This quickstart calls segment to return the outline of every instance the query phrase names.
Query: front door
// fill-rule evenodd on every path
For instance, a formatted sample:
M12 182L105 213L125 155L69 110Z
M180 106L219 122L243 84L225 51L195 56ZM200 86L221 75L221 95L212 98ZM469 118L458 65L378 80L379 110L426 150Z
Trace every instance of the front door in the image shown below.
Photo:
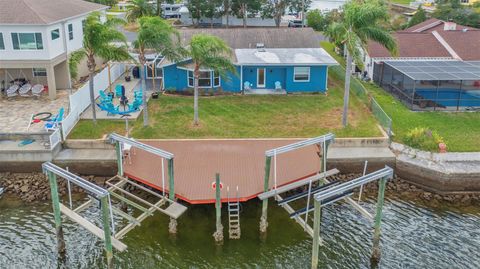
M258 68L257 71L257 87L260 88L265 88L266 76L265 68Z

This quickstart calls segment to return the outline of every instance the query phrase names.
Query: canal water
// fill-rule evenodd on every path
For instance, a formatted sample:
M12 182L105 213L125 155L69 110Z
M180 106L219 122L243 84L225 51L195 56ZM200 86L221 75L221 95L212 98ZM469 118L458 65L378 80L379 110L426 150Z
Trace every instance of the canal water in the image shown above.
M256 200L243 205L241 214L242 238L238 240L226 240L223 246L214 245L212 235L215 226L213 206L190 206L186 214L179 219L178 235L172 238L168 233L168 219L159 213L149 218L129 233L122 241L128 245L127 251L115 254L117 268L308 268L310 264L311 240L297 223L291 220L286 212L271 201L269 211L269 225L266 239L259 239L258 224L261 208ZM480 242L480 206L475 206L459 209L440 204L432 208L416 202L409 202L401 199L387 197L385 202L381 244L382 250L381 268L479 268L480 260L478 249ZM52 210L49 202L24 203L11 197L3 197L0 201L0 268L58 268ZM326 244L320 248L320 268L370 268L372 225L346 204L336 204L324 209L321 232ZM105 258L102 248L102 242L85 230L65 219L64 228L68 255L66 268L105 268ZM98 219L98 208L92 207L82 215ZM375 203L371 200L362 203L373 213ZM117 220L117 227L122 224Z

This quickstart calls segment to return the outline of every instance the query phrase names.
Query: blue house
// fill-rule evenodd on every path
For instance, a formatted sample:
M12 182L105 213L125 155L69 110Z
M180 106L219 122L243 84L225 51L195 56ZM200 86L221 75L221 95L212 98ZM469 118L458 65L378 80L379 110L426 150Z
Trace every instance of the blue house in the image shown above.
M201 33L219 36L232 48L232 61L236 68L236 73L229 73L224 77L220 77L214 70L201 69L199 87L206 90L219 90L240 93L269 93L320 92L327 92L328 67L338 64L324 49L320 48L315 32L311 28L295 29L285 29L259 28L241 29L215 29L185 30L181 31L182 41L185 45L193 35ZM158 65L162 69L163 89L181 91L192 89L194 84L193 71L194 67L192 61L188 59L183 61L174 63L164 60Z

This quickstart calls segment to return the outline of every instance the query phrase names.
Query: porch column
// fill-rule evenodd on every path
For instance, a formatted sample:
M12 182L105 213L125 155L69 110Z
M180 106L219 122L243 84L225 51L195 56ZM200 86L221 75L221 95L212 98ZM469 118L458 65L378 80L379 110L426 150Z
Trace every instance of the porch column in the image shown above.
M47 76L48 94L50 99L52 100L56 99L56 88L55 75L54 66L52 65L48 65L46 68Z

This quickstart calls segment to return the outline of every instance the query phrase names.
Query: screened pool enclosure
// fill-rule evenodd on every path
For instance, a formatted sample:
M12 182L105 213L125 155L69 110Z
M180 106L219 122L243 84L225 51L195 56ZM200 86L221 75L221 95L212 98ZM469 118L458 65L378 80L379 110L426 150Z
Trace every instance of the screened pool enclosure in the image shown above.
M411 109L420 111L431 110L443 110L447 111L468 110L480 110L480 62L446 61L387 61L382 64L376 63L374 69L373 80L384 89L394 95Z

